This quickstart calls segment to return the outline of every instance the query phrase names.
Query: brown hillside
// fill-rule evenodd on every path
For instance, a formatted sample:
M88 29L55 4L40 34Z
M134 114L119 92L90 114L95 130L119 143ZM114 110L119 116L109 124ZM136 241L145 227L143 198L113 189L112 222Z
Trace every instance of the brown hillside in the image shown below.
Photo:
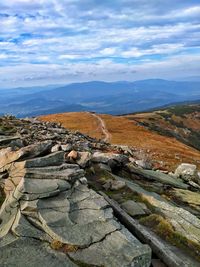
M99 121L93 114L85 112L76 112L72 113L66 113L43 116L40 117L41 120L59 122L65 127L72 130L76 130L97 138L105 138L105 129L110 133L110 142L113 144L128 145L132 147L146 155L154 161L154 166L157 166L167 170L174 170L179 163L184 162L197 164L200 168L200 152L178 141L174 138L166 137L138 125L136 121L132 120L129 116L122 116L120 117L108 115L97 115L105 122L106 129L102 128Z
M175 137L179 141L185 144L193 147L200 150L200 104L186 104L184 105L178 105L170 107L165 109L152 112L137 114L133 114L127 115L128 118L137 122L141 125L145 126L148 130L154 131L165 136Z

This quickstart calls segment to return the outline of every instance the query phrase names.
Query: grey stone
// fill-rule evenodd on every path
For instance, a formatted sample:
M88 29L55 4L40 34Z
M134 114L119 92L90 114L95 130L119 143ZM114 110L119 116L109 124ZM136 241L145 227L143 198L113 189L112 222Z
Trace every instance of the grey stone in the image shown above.
M57 198L57 204L55 207L54 198L52 198L52 202L47 200L43 199L38 202L39 218L40 223L41 221L41 227L43 227L45 232L49 234L52 238L68 244L74 244L82 246L88 246L92 241L97 242L103 238L107 234L119 228L119 225L115 221L109 220L112 219L112 212L108 218L108 214L103 208L102 210L102 206L98 206L100 202L97 201L93 203L94 197L98 199L102 197L99 197L96 193L91 190L85 192L81 190L81 185L78 191L79 199L74 202L74 197L76 197L76 194L68 192L69 197L67 197L63 194L62 196L55 198L55 201ZM81 194L83 196L81 199ZM83 203L80 201L83 200ZM86 195L84 194L89 193Z
M78 160L76 160L76 163L82 167L83 168L85 168L88 164L91 158L91 153L89 152L78 152Z
M81 250L74 253L70 253L70 256L74 259L83 262L90 265L110 267L134 266L137 267L149 267L151 259L151 252L148 246L140 244L135 244L129 241L127 237L123 233L119 231L114 231L106 236L106 238L101 242L96 243L92 244L87 248Z
M31 225L29 221L22 215L18 218L20 219L12 225L12 233L16 236L21 237L19 236L24 237L37 239L39 240L51 242L51 240L49 236L46 233Z
M172 194L173 198L177 200L185 205L187 205L198 212L197 214L200 215L200 192L194 192L187 190L179 189L175 188L172 190Z
M86 177L83 177L78 180L82 183L81 184L87 185L88 183L88 181Z
M182 266L187 267L199 267L199 261L195 260L194 257L189 256L186 251L186 250L183 251L166 241L161 238L150 229L142 225L136 220L131 217L123 210L122 210L116 202L109 198L103 193L101 191L101 193L105 198L114 210L115 212L120 218L122 222L129 225L129 229L140 237L143 242L149 244L153 249L153 250L158 257L168 266L178 267Z
M63 150L65 152L71 151L72 149L72 145L70 144L64 144L66 145L61 145L61 150Z
M193 242L197 244L199 244L200 240L200 219L195 216L188 211L182 208L176 206L157 194L153 192L149 192L145 190L140 186L136 184L133 182L126 180L126 184L132 191L142 196L143 199L151 206L155 209L157 213L165 217L171 224L174 228L176 232L187 239L191 242ZM125 181L125 179L121 178L118 179L124 181Z
M0 263L1 267L32 267L41 266L56 267L54 266L63 267L73 267L78 266L69 259L65 254L51 249L50 246L45 243L35 239L29 238L19 238L18 240L0 248Z
M23 186L20 190L21 193L31 194L35 194L39 196L40 194L43 195L47 195L47 197L49 193L54 191L57 190L63 191L71 188L71 186L67 181L58 179L24 179Z
M59 171L41 172L36 170L38 169L34 169L34 171L31 169L27 169L27 170L24 177L28 179L53 179L70 180L75 180L84 176L84 171L80 169L74 169L70 168L72 169L64 169Z
M111 166L109 166L106 164L102 163L98 163L97 165L99 169L109 171L107 172L111 172L112 171L110 167Z
M9 145L12 141L16 141L21 139L20 138L19 136L5 136L1 137L0 135L0 146L2 146Z
M92 156L91 160L96 163L102 163L106 164L110 161L108 160L114 160L118 162L119 163L127 163L129 161L127 156L119 154L109 153L95 152Z
M190 181L191 180L200 184L200 180L198 175L197 166L193 164L183 163L180 165L179 165L175 171L175 174L176 176L181 178L186 181Z
M190 187L182 182L182 181L161 172L160 171L146 170L138 168L131 164L128 164L127 166L130 172L137 175L141 176L150 181L156 181L161 183L164 185L170 185L170 186L184 189L188 189Z
M33 145L29 145L31 146L24 147L16 151L15 151L10 148L2 149L0 152L0 159L1 157L0 165L0 169L9 164L18 160L22 160L36 157L43 153L47 152L51 148L52 144L51 140L47 142L40 143Z
M111 183L110 189L113 190L119 190L125 187L126 183L122 181L112 180Z
M152 259L152 267L168 267L158 259Z
M152 167L152 165L150 161L143 159L139 159L141 160L136 160L135 163L140 167L146 169L151 169Z
M0 248L3 247L4 247L12 243L18 239L18 237L13 235L14 234L9 233L8 234L1 238L0 239Z
M59 151L61 147L60 144L58 144L54 145L51 149L51 151L52 153L57 152Z
M55 165L62 165L60 164L64 163L64 152L60 151L59 151L46 156L42 157L35 158L30 160L26 160L26 162L25 167L28 168L41 167L45 167Z
M116 189L116 191L121 189L125 187L126 183L122 181L114 180L109 179L103 186L106 190L111 190L115 191Z
M68 257L68 246L77 251L78 266L94 262L95 256L97 260L94 265L101 266L106 262L105 266L112 266L117 260L113 258L118 255L120 266L149 266L150 251L149 247L143 245L135 238L114 218L113 211L103 197L88 187L87 180L84 176L84 170L78 167L84 167L90 165L91 153L88 151L95 147L96 142L81 133L65 135L66 131L51 123L41 123L33 119L30 126L28 119L22 122L26 124L25 131L19 130L23 136L27 136L24 140L25 144L31 144L16 151L12 148L0 150L0 179L5 181L3 186L6 194L6 198L0 210L0 265L4 267L11 266L27 267L38 266L77 266ZM77 164L67 164L67 153L58 150L63 148L59 145L64 143L63 138L68 139L76 150L69 156L69 162L77 162ZM108 164L113 161L113 166L119 163L121 165L128 161L126 156L110 153ZM110 173L112 189L117 190L123 187L125 183L114 179L114 175ZM58 244L58 250L51 250L50 242ZM34 144L35 140L43 140L50 138L54 140ZM83 250L90 258L85 259L80 256ZM103 144L99 147L106 148L107 144ZM90 257L91 250L94 255Z
M132 200L129 200L121 204L122 209L124 209L129 215L133 217L136 216L141 215L145 215L146 213L144 209L144 206L139 203L136 202ZM147 207L146 208L147 210Z

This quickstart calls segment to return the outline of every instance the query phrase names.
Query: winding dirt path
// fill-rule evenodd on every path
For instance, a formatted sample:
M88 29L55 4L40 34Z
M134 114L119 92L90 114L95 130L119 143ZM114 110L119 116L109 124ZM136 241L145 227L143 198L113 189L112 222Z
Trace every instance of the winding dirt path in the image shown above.
M111 140L111 135L107 129L106 125L104 121L101 117L94 113L89 113L98 120L99 124L99 128L100 128L102 132L105 137L104 136L103 141L108 142Z

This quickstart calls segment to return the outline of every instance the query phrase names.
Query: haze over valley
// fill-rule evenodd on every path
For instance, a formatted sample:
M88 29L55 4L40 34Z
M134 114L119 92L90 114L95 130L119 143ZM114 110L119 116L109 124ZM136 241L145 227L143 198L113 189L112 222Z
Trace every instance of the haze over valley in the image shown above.
M64 86L53 86L26 88L10 89L1 90L0 107L0 114L11 114L18 117L35 116L62 112L81 111L87 111L117 115L134 112L139 112L179 102L200 100L200 82L176 81L170 81L158 79L151 79L132 82L102 82L98 81L82 83L75 83Z

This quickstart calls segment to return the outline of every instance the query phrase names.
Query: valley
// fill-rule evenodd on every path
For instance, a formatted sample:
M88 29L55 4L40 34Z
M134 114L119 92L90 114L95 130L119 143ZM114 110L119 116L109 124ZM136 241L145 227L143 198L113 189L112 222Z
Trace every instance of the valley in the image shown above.
M200 99L200 81L173 81L158 79L149 79L147 80L143 80L130 82L126 81L112 82L94 81L42 87L8 89L4 90L0 88L1 97L0 100L0 115L7 114L11 114L18 117L28 117L66 112L87 111L105 114L120 115L135 112L139 112L160 107L164 105L186 101L195 101ZM191 94L187 94L189 90Z

